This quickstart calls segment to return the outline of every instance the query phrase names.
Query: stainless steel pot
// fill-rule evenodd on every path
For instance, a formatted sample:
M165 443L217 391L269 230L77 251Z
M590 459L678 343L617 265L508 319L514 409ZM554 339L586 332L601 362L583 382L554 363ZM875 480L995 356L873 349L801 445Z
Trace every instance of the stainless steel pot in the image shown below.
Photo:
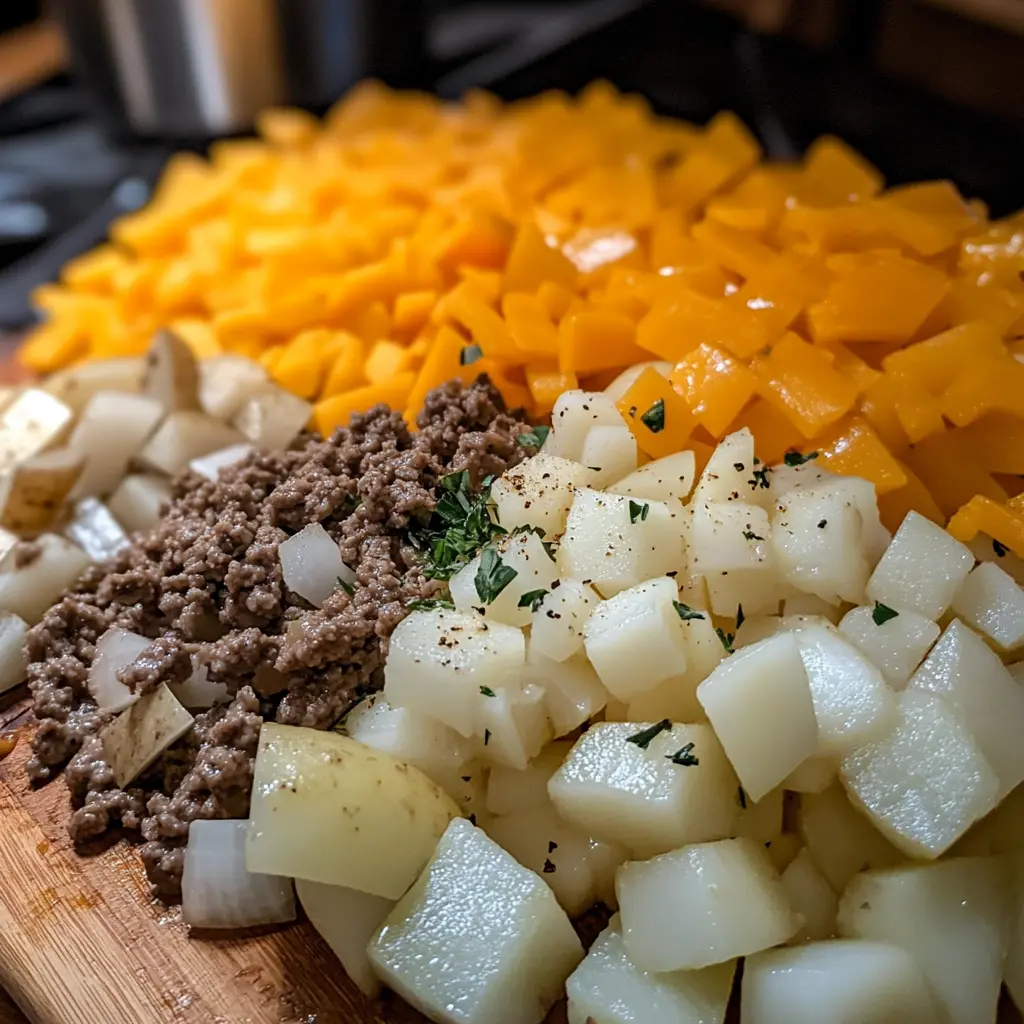
M269 105L292 103L316 107L328 104L360 77L376 74L397 85L415 83L422 58L422 0L56 0L65 27L76 73L90 86L107 114L139 135L179 139L204 138L248 129L259 110Z

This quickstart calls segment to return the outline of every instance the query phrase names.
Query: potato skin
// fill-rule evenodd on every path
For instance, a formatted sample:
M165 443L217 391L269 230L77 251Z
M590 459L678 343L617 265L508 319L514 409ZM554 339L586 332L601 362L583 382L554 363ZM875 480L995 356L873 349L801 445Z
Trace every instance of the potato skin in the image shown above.
M423 869L450 820L460 814L453 800L422 772L394 758L336 733L270 723L262 727L255 769L247 849L247 867L253 871L344 886L393 899L400 897Z

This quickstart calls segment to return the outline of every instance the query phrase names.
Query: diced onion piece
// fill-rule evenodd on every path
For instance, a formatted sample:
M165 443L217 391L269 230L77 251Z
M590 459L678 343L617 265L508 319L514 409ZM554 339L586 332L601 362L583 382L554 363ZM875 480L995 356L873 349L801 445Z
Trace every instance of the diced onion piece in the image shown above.
M80 546L94 562L103 562L113 557L129 543L128 537L107 506L95 498L84 498L75 505L74 517L65 530L68 537Z
M0 473L11 469L19 462L41 452L56 441L71 422L73 415L69 407L43 390L31 388L22 391L0 414Z
M347 975L363 993L372 998L379 993L381 986L371 967L366 948L374 933L394 906L393 900L352 889L297 879L295 884L300 903L311 923L339 959Z
M320 607L339 586L339 580L350 584L356 579L353 571L343 563L338 544L333 541L320 523L311 523L279 545L279 554L285 585L316 607Z
M25 460L13 468L0 485L0 522L4 527L24 533L35 534L49 527L61 512L64 503L79 477L85 464L84 457L66 448L61 448L39 454Z
M111 627L96 642L96 651L88 676L88 690L99 708L118 713L136 702L138 696L117 679L118 672L135 661L138 657L153 641L147 638L118 627Z
M128 532L147 531L156 525L160 520L160 505L171 497L171 486L164 477L156 474L131 474L123 479L109 498L107 504L109 509Z
M53 534L42 534L35 542L41 551L32 561L18 568L14 551L8 552L0 566L0 610L13 611L31 625L37 622L65 589L73 583L89 564L89 558L81 549L63 537Z
M289 922L297 918L292 881L279 876L251 873L245 867L245 849L247 822L243 820L199 820L190 824L182 881L182 918L189 927L216 929L229 928L245 928Z
M246 458L254 449L252 445L247 443L232 445L191 461L189 468L212 481L216 481L220 472L224 468L234 465Z
M230 701L231 697L226 684L208 681L208 666L199 664L184 682L169 684L171 691L183 706L190 709L207 709Z
M157 759L164 751L191 729L194 718L177 700L165 684L161 684L157 689L141 697L103 729L101 735L105 757L111 766L116 784L121 788L126 787Z
M273 451L287 449L309 422L312 412L312 406L302 399L281 388L269 386L250 397L240 408L232 419L232 425L254 445Z
M197 363L191 348L181 339L171 331L165 329L156 333L146 357L143 389L145 394L157 400L167 412L199 408L198 395L199 376Z
M268 384L266 370L259 364L242 356L223 355L201 362L200 367L199 398L201 407L207 414L223 421L230 420L248 399Z
M27 658L24 645L29 626L18 616L9 612L0 612L0 695L23 682L26 676Z
M138 456L140 462L149 467L169 475L174 475L184 470L192 460L242 441L237 431L200 412L191 410L182 410L170 414L146 444Z

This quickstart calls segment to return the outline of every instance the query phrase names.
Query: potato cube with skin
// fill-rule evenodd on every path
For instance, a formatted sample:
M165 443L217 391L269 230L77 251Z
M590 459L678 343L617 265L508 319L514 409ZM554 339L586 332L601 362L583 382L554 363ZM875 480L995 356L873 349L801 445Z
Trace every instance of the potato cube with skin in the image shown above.
M898 611L911 610L934 620L940 618L949 607L973 566L975 560L969 549L938 526L912 510L907 515L876 567L868 582L867 595L870 601L878 602Z
M999 779L998 801L1002 799L1024 779L1024 745L1020 742L1024 726L1024 691L1010 675L998 657L977 634L955 618L947 628L907 685L907 690L935 694L948 704L971 733L979 749Z
M594 474L579 463L542 452L509 469L492 484L491 497L495 505L497 520L505 529L512 531L520 527L531 526L543 529L547 538L555 538L563 532L576 488L587 485Z
M908 953L894 945L857 940L834 940L762 952L745 960L740 1011L744 1024L874 1024L932 1024L936 1021L934 1004L922 974Z
M595 426L589 430L584 441L580 462L592 473L590 486L602 489L612 482L622 478L637 468L638 450L634 434L624 425L612 426Z
M536 684L528 683L523 686L500 687L496 690L486 687L481 687L476 735L480 742L476 754L485 761L496 763L522 770L553 737L544 702L544 688Z
M686 670L686 644L681 619L674 606L677 590L674 581L667 577L659 577L616 594L596 607L584 627L584 643L587 656L604 685L615 698L625 701Z
M717 842L690 845L646 861L627 862L618 872L616 883L624 940L631 959L639 967L651 971L694 970L745 956L785 941L797 931L800 923L789 907L785 891L764 847L749 839L728 839Z
M244 440L235 430L200 412L192 410L183 410L169 414L139 452L136 458L145 466L172 476L186 469L191 461L209 453L240 443Z
M411 889L400 899L369 944L369 956L375 971L386 985L420 1011L441 1024L539 1024L561 994L566 979L583 957L583 950L566 915L543 880L519 864L482 832L459 818L449 825L431 860Z
M746 791L755 802L778 785L799 764L817 751L818 730L810 688L794 634L782 633L743 649L728 657L697 688L697 696L718 736Z
M571 390L562 393L554 404L551 417L553 429L544 446L544 454L569 459L585 465L582 456L587 435L592 428L599 426L623 426L624 422L613 400L602 392L588 392L580 390Z
M994 562L984 562L971 571L953 601L952 610L968 624L986 635L1003 651L1015 651L1024 647L1024 589Z
M0 612L0 695L25 681L27 670L27 658L24 645L28 630L28 624L17 615L9 612Z
M199 373L197 361L189 345L170 330L157 331L145 359L145 369L142 385L145 394L157 400L169 412L185 409L199 409Z
M817 626L798 629L795 636L810 687L819 734L818 753L826 755L841 756L884 734L894 725L896 717L896 698L878 669L855 647L839 636L834 630Z
M245 401L231 420L232 427L254 445L272 451L286 450L310 421L313 407L307 402L286 390L275 386L266 386ZM232 442L225 441L214 447L223 447Z
M144 359L140 357L123 357L108 359L90 360L72 366L48 376L42 383L42 389L67 405L76 416L80 415L94 394L99 391L110 391L137 395L141 389L144 372Z
M481 554L472 559L450 580L450 590L455 607L466 612L471 609L493 621L519 627L530 624L532 615L532 601L524 599L532 595L548 594L558 578L558 572L540 537L532 531L525 531L502 539L501 543L485 547ZM504 582L500 576L509 570L516 574ZM494 579L499 581L500 587L495 587Z
M100 734L105 759L109 763L116 785L123 789L138 777L168 748L192 728L193 716L179 703L165 683L161 683L156 689L143 695L102 729Z
M600 935L583 961L566 983L569 1024L709 1024L723 1024L736 966L732 961L695 971L684 971L655 974L637 968L629 957L617 918L613 918L611 923Z
M935 859L951 846L973 822L988 813L997 803L1000 786L998 777L968 730L943 699L928 693L908 690L898 694L898 717L894 731L843 759L839 775L850 796L865 810L878 829L898 848L916 858Z
M223 421L228 421L236 414L246 401L268 384L266 370L260 364L241 356L233 355L222 355L201 362L199 368L199 404L207 414Z
M782 884L792 908L803 922L799 931L788 941L793 944L825 939L835 935L838 899L825 877L815 865L808 850L804 847L782 873Z
M714 502L701 500L693 503L693 520L690 537L691 561L695 570L707 574L725 571L767 569L769 525L767 513L759 507L742 502Z
M519 629L462 612L439 609L413 612L402 621L392 635L385 670L384 696L393 706L410 708L420 714L447 724L466 738L475 734L482 713L481 702L490 700L481 693L481 686L496 691L504 686L519 687L525 662L525 640Z
M580 739L548 783L548 791L559 814L589 835L625 845L637 856L643 857L671 850L684 844L722 838L731 834L738 812L736 779L710 726L615 722L595 723Z
M560 580L552 584L552 588L537 605L532 614L530 640L531 650L547 659L563 661L575 654L582 648L584 626L600 600L591 587L576 580Z
M557 561L561 575L574 579L591 582L603 596L608 597L650 579L671 572L677 573L686 570L686 550L683 531L686 512L664 503L651 501L642 503L647 513L634 499L583 488L577 490L558 552Z
M19 462L43 451L48 447L57 443L73 419L72 409L59 400L41 389L25 388L0 413L0 472L8 472Z
M156 474L130 474L123 479L111 495L107 502L108 507L115 517L129 533L149 530L160 521L160 510L162 503L169 500L171 496L170 484L164 477Z
M852 609L840 620L839 629L843 636L861 650L882 672L887 682L893 687L902 688L942 632L938 625L930 619L916 612L903 610L893 617L885 619L871 607L864 606Z
M606 488L610 492L629 496L634 498L669 502L673 499L684 500L689 496L694 484L696 459L692 450L684 450L652 461L640 467Z
M526 677L543 687L545 709L556 737L570 733L603 709L608 704L609 696L583 650L562 662L556 662L534 652L532 635L528 643Z
M855 876L843 895L837 923L842 936L888 942L906 949L918 965L948 1020L957 1024L990 1024L995 1020L1002 975L1002 964L1009 936L1009 880L1003 863L997 858L959 858L928 866L913 866L882 872L869 872Z
M38 554L27 562L19 564L17 548L9 551L0 564L0 610L13 612L31 625L35 624L59 597L62 591L70 587L90 563L88 557L79 547L62 537L50 533L39 536L34 542L39 548Z
M85 464L85 458L67 447L43 452L20 462L0 480L0 524L5 528L22 533L36 534L51 526L62 513L66 499L80 476Z

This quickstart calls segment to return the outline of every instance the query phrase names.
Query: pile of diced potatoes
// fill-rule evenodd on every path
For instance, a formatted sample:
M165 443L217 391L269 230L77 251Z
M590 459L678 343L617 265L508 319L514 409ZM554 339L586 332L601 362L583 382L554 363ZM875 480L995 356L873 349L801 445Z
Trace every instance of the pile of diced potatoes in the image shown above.
M299 899L354 981L370 994L385 984L438 1023L538 1024L566 993L570 1024L721 1024L742 961L739 1001L743 1024L980 1024L994 1021L1001 985L1024 1007L1024 596L1016 565L993 550L984 562L928 519L911 512L892 538L880 523L872 484L827 473L810 454L765 467L745 429L724 439L698 474L691 451L641 464L617 408L614 393L568 392L559 399L545 448L492 483L493 516L508 532L495 546L501 565L515 571L496 594L479 556L450 579L451 604L412 611L391 637L383 692L356 706L338 734L264 725L247 844L249 870L296 878ZM586 955L570 922L598 901L613 909L612 920Z

